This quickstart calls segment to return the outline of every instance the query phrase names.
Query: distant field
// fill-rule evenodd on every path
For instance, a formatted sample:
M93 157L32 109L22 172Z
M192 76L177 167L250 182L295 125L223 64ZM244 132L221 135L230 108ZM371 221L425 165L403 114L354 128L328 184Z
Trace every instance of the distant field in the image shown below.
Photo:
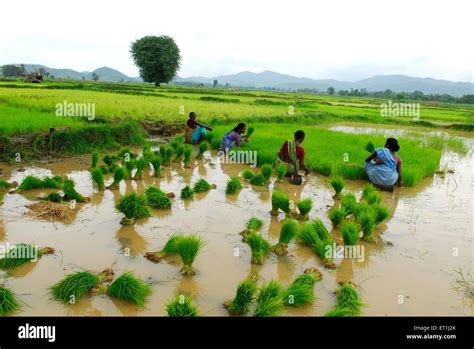
M65 126L72 127L79 126L85 122L69 117L56 117L55 112L55 105L65 101L73 103L95 103L96 117L108 120L116 119L133 120L162 120L166 121L185 120L189 111L196 111L206 122L223 123L241 119L254 120L276 119L281 122L286 120L290 122L299 117L306 118L307 123L320 123L323 115L328 120L332 117L354 121L358 120L377 123L394 122L398 119L408 121L413 118L388 118L380 115L380 104L388 102L382 99L332 96L284 92L250 91L246 90L232 91L221 89L166 86L158 89L146 84L135 84L76 82L49 82L42 84L29 84L13 81L0 81L0 116L2 120L0 132L9 135L27 132L44 131L51 127ZM421 120L451 123L473 124L474 107L463 105L446 105L434 106L422 105L420 112Z

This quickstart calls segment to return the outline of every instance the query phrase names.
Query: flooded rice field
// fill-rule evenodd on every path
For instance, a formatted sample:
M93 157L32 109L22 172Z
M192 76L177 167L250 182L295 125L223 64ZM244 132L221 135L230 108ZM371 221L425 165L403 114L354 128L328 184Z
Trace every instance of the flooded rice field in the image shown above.
M394 193L382 192L382 203L391 211L391 217L376 229L377 243L360 242L364 249L361 259L335 259L338 269L326 269L311 249L296 242L290 243L288 257L278 257L273 254L260 266L250 264L250 250L239 235L251 216L264 220L263 235L273 243L277 243L283 214L277 217L271 216L271 191L275 188L286 193L293 201L311 196L314 203L309 219L321 218L329 230L332 225L326 214L335 203L327 177L316 175L306 177L302 187L274 181L269 186L255 187L248 184L235 196L225 195L225 188L229 177L236 176L248 166L221 164L215 152L207 152L204 158L188 170L177 164L162 168L164 178L155 178L147 170L140 181L131 180L121 181L119 190L99 192L89 177L90 157L78 157L23 167L0 163L5 179L20 182L27 175L66 175L74 180L78 191L92 200L88 203L77 204L69 220L62 223L42 220L29 215L26 206L39 196L55 190L34 190L6 195L0 210L0 244L26 243L54 247L56 252L4 275L4 284L15 292L25 305L13 315L78 315L82 316L117 315L136 316L165 315L165 303L177 294L191 295L204 316L229 315L222 302L233 297L238 283L250 275L256 275L262 280L278 279L285 287L308 267L317 267L322 273L324 278L315 285L316 302L312 305L296 309L286 309L284 314L290 316L301 315L322 316L333 307L335 300L334 291L339 281L351 281L358 285L364 305L361 315L473 315L472 299L454 287L457 276L454 270L461 268L473 269L473 233L472 180L473 168L471 151L466 157L445 151L440 166L449 170L424 180L417 188L397 188ZM48 288L72 272L87 270L98 272L111 266L117 275L129 270L151 284L153 293L144 309L99 295L83 298L74 305L66 305L52 300ZM134 225L121 226L122 215L114 209L120 196L135 190L142 194L146 185L154 185L177 195L170 210L153 210L151 218L138 219ZM160 250L172 233L197 233L207 242L194 264L197 272L193 277L184 277L179 272L181 265L179 257L167 257L156 265L144 258L144 252ZM218 186L208 193L196 194L194 200L185 202L179 199L179 192L187 184L193 185L200 177ZM345 191L353 191L359 196L365 181L347 181ZM337 239L341 234L337 228L332 233ZM108 174L106 185L113 180Z

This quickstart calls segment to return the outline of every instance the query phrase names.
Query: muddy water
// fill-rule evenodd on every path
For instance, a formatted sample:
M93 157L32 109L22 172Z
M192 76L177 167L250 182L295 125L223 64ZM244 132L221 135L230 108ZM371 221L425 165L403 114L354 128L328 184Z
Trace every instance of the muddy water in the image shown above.
M250 250L238 234L252 215L264 220L263 235L273 242L277 241L283 216L270 217L270 192L275 188L284 191L294 200L311 196L315 204L309 218L321 218L327 227L332 227L326 213L334 203L326 177L310 175L300 187L274 182L267 187L252 187L248 185L235 197L225 196L225 184L230 176L238 175L246 167L241 165L220 164L215 154L206 153L206 158L189 170L175 164L163 170L164 178L156 179L146 172L142 181L122 181L120 190L99 192L93 187L88 173L89 159L81 157L29 167L24 172L2 163L4 178L19 181L28 174L42 175L53 174L67 175L75 180L78 191L92 199L90 203L77 205L72 222L64 223L43 221L29 216L25 205L49 190L37 190L21 194L7 194L0 210L0 244L25 242L56 248L56 254L42 257L37 263L31 263L14 271L5 280L5 285L13 289L25 304L15 315L165 315L165 303L176 294L192 295L203 315L228 315L221 303L233 296L238 282L250 275L258 275L261 281L275 278L287 285L308 267L316 267L322 271L324 278L315 287L316 300L313 305L298 309L287 309L285 315L324 315L335 303L334 291L338 281L352 281L358 284L365 305L363 315L473 315L472 300L453 288L456 278L454 271L458 266L473 268L472 185L472 156L460 157L451 153L444 154L441 165L455 171L426 180L417 188L403 188L393 193L383 193L383 204L389 207L393 217L377 228L378 243L364 243L364 260L336 259L338 270L325 269L310 248L291 243L288 257L278 258L272 254L263 266L251 266ZM154 292L146 308L142 309L102 296L86 297L74 305L64 305L50 299L48 288L71 272L83 270L99 271L112 266L117 275L131 270L151 284ZM120 196L133 190L143 192L146 185L158 185L164 190L178 194L170 211L154 210L151 218L139 220L134 226L120 226L121 214L115 211L114 205ZM179 258L168 258L156 265L143 258L144 252L160 250L171 233L199 233L207 244L194 263L197 274L193 278L182 277L179 272L181 264ZM217 185L217 189L196 196L193 201L184 203L179 198L180 189L202 177ZM351 180L345 190L355 191L359 195L364 182ZM333 230L334 237L340 237L340 230Z

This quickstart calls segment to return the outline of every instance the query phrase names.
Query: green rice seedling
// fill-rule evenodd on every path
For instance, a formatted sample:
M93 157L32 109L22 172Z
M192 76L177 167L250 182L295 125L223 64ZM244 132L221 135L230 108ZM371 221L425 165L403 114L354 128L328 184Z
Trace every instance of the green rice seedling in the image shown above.
M151 144L150 142L146 142L143 147L142 154L143 158L145 158L149 163L151 160L151 159L154 155L151 149Z
M272 193L271 201L272 205L272 209L269 213L274 216L278 215L278 210L280 209L287 214L289 214L291 210L290 205L290 201L288 197L280 191L274 190Z
M95 167L91 169L91 175L93 182L95 182L97 184L98 188L100 191L104 191L105 190L105 186L102 172L100 168L96 167Z
M119 189L120 183L125 177L125 170L121 167L120 167L116 169L114 173L113 183L107 187L110 189Z
M282 297L283 293L283 289L279 282L275 280L271 280L263 285L260 289L257 299L257 304L254 311L254 316L259 317L269 317L276 316L280 315L283 311L284 305Z
M280 232L279 242L272 248L274 252L278 255L282 256L288 254L288 244L294 239L298 232L298 224L295 220L291 219L286 219L282 224Z
M43 188L44 184L43 180L40 179L31 175L25 177L18 188L18 190L23 191L36 189Z
M111 164L108 168L109 173L115 173L115 172L120 166L116 163L112 163L114 164Z
M158 188L152 186L148 186L147 188L146 186L145 194L147 199L148 205L154 208L159 209L167 209L171 208L172 203L170 198L163 191Z
M125 178L128 179L132 179L132 173L136 166L137 162L136 160L131 158L127 161L124 161L125 173Z
M203 239L196 235L192 234L188 236L184 236L179 239L178 248L178 253L182 259L183 265L181 269L181 273L186 276L193 276L196 272L192 265L197 255L204 245Z
M328 216L332 223L335 228L339 226L343 219L346 217L346 213L343 208L335 208L330 211Z
M122 196L116 206L117 210L126 216L119 222L124 225L133 224L134 220L140 218L149 217L151 214L149 209L147 200L145 196L132 192L130 195Z
M165 146L164 144L159 146L159 154L162 159L165 159L166 157L166 151L167 153L166 148L167 150L166 144Z
M10 289L0 286L0 316L4 316L17 310L20 308L20 304L16 296Z
M206 142L203 142L199 144L199 151L196 157L198 160L202 159L204 153L208 150L209 146L210 145Z
M160 157L161 156L155 155L151 158L151 161L150 161L153 167L154 171L154 177L157 178L162 177L161 168L162 161Z
M144 307L147 299L152 293L150 285L136 277L132 272L126 272L113 281L107 289L107 295L112 298L117 298L136 305L142 308Z
M106 155L103 157L103 161L106 165L110 166L111 165L117 160L116 157L108 155Z
M180 252L178 247L180 242L183 237L183 235L179 234L173 234L168 240L165 245L160 251L156 252L148 252L145 254L145 258L155 263L157 263L161 261L161 259L167 256L176 255Z
M277 175L277 179L280 181L282 181L285 176L287 172L287 165L281 162L277 164L275 168Z
M251 184L257 186L262 186L266 184L266 181L262 174L259 173L254 176L253 177L250 181Z
M169 301L166 305L166 310L169 317L195 317L199 315L197 307L193 303L191 298L187 296L181 295L177 295L173 300Z
M216 187L213 183L212 185L208 183L205 179L199 179L195 184L193 190L195 193L206 192L207 192L211 189L215 188Z
M136 154L131 151L129 147L123 147L119 152L116 157L116 159L120 159L126 161L129 159L134 159L138 156Z
M99 166L99 168L102 174L105 175L111 173L110 168L109 170L109 166L104 164L104 165Z
M371 153L373 153L375 151L375 147L373 143L372 142L368 142L365 147L365 151L366 150Z
M292 307L300 307L305 305L312 304L314 300L313 287L314 283L310 285L302 280L304 279L297 279L284 291L282 297L284 305ZM305 280L307 281L307 277L312 278L307 274L302 274L305 276Z
M0 180L0 188L8 189L8 188L12 187L12 183L10 183L4 180Z
M252 171L248 170L244 170L242 173L242 178L246 179L247 180L251 180L255 175Z
M339 196L343 189L345 185L345 183L341 176L335 176L331 178L330 183L333 188L335 192L335 197L339 197Z
M194 192L193 190L190 186L186 186L181 190L181 194L180 196L182 200L192 200L194 196Z
M298 239L304 244L311 247L319 240L320 240L317 234L312 225L313 224L305 223L300 228L298 234Z
M316 219L311 222L311 223L314 229L318 236L322 241L326 241L331 239L331 236L329 232L325 226L321 219Z
M341 197L341 207L347 215L354 214L357 207L357 201L355 195L352 193L347 193Z
M256 294L258 290L257 283L255 279L248 279L239 283L237 288L236 295L231 301L225 304L226 307L231 315L245 315L247 314L252 303L255 298Z
M352 311L350 309L346 308L334 308L325 314L326 317L352 317L353 315Z
M91 168L96 168L98 164L99 160L99 151L96 149L94 149L91 155Z
M62 185L63 181L62 177L58 176L53 176L55 177L45 177L45 179L43 181L43 188L46 188L57 189L61 188L61 183Z
M350 283L343 283L340 287L336 293L337 299L335 308L333 310L337 309L340 311L335 311L331 316L358 316L360 315L363 304L357 291ZM327 313L326 316L330 316Z
M369 196L377 191L377 190L371 183L367 183L369 184L364 185L362 193L362 199L367 200Z
M166 147L165 150L165 155L163 158L163 165L165 166L169 166L171 165L171 161L174 153L174 149L171 147Z
M61 301L66 304L68 303L73 304L78 301L94 287L98 285L105 280L105 275L103 278L101 274L97 275L90 272L84 271L86 272L76 272L71 274L67 276L62 280L54 285L50 288L52 293L53 299Z
M175 150L175 157L174 161L177 162L181 162L184 154L184 146L183 144L179 144Z
M359 239L359 230L356 224L352 222L345 222L342 226L342 234L343 240L345 245L355 245Z
M251 231L247 236L246 241L250 247L252 255L251 260L251 264L263 264L264 261L268 254L272 250L271 246L269 242L263 238L261 234L255 231Z
M137 160L136 165L137 169L135 175L134 174L134 179L142 179L144 168L148 165L148 161L146 158L142 157Z
M265 164L261 166L261 173L265 180L266 181L268 182L270 180L272 172L272 166L268 164Z
M377 225L379 224L390 216L390 214L389 210L385 207L381 205L377 204L376 204L372 206L374 210L375 214L375 221Z
M237 177L233 177L227 182L226 189L226 194L231 195L233 195L242 189L242 185Z
M75 186L74 181L70 179L66 179L63 186L63 190L64 194L63 199L65 201L69 201L74 200L79 203L89 202L89 198L83 196L75 190Z
M184 158L184 166L185 168L189 168L190 166L191 159L193 148L189 145L188 145L184 147L184 154L183 152Z
M39 197L40 200L48 201L58 203L62 203L63 201L63 196L59 193L57 192L53 192L55 193L52 193Z
M369 209L371 210L364 210L357 215L357 221L362 229L364 240L368 241L372 241L372 235L374 230L376 226L376 215L373 209Z
M255 129L253 128L255 127L250 127L247 129L247 133L246 136L249 137L253 134Z
M370 194L369 194L365 200L369 205L375 205L380 204L381 200L381 196L379 192L374 192Z
M312 287L314 287L315 283L320 280L322 279L322 275L317 269L313 268L309 268L305 270L304 274L299 275L294 281L293 283L305 285Z
M0 269L13 269L25 264L31 261L36 260L47 254L54 254L54 249L50 247L38 248L32 245L26 244L17 244L6 252L4 256L0 260Z
M180 145L180 141L179 140L175 138L170 144L173 149L176 150L179 145Z
M313 204L312 200L311 198L308 198L300 200L297 203L297 205L299 213L298 218L302 220L306 220L308 219L308 215L312 208Z
M251 217L247 223L246 229L241 232L240 235L244 236L243 237L242 241L246 242L247 240L248 234L252 232L253 231L258 231L261 227L263 225L263 221L258 218L254 217Z

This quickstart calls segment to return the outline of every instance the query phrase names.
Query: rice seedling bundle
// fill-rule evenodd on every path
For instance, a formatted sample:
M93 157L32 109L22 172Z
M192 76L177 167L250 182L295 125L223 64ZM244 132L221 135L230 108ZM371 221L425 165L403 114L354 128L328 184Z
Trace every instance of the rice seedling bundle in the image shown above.
M190 235L181 237L178 241L178 253L180 256L183 263L183 267L181 269L182 274L186 276L193 276L196 272L192 265L197 255L204 245L203 240L198 236L194 234Z
M115 158L117 159L121 159L125 161L126 161L129 159L134 159L138 156L136 154L131 151L129 147L125 147L121 149L118 154Z
M39 197L40 200L52 202L57 203L62 203L63 201L63 197L60 193L56 192L55 192Z
M61 177L57 176L53 177L47 177L43 180L40 179L31 175L27 176L24 179L18 188L18 190L23 191L43 188L47 188L60 189L62 181Z
M116 206L117 210L125 215L125 219L122 219L121 224L133 224L134 220L140 218L148 217L151 215L146 197L138 194L134 192L126 196L122 196Z
M271 246L269 242L263 238L261 234L255 231L251 231L247 236L246 240L251 249L252 256L251 261L252 264L263 264L264 261L268 254L271 250Z
M251 217L247 223L246 229L241 232L240 235L244 236L243 237L242 241L246 242L247 240L248 234L252 232L253 231L258 231L261 227L263 225L263 221L258 218L254 217Z
M182 200L189 200L193 199L194 195L193 189L189 186L185 186L181 191L181 192L180 196Z
M287 172L287 165L281 162L277 164L275 168L277 174L277 178L280 182L284 178Z
M371 241L373 232L376 226L376 214L374 210L370 207L370 209L364 210L358 213L357 218L356 218L362 230L364 239L367 241Z
M0 180L0 188L8 189L8 188L12 187L12 183L10 183L4 180Z
M298 233L298 239L307 246L311 247L318 256L322 261L324 266L328 268L334 268L335 264L333 263L332 258L326 256L326 250L327 246L332 246L333 244L332 238L320 220L316 220L311 223L304 224L300 229ZM322 236L323 238L319 237Z
M227 182L226 189L226 194L231 195L232 195L236 193L241 189L242 189L242 185L237 177L233 177Z
M298 217L303 220L307 220L308 219L308 215L312 208L313 204L312 200L311 198L307 198L305 199L300 200L297 202L298 212L299 210L299 215Z
M189 145L186 145L184 148L184 167L189 169L191 160L192 152L193 148Z
M376 189L371 183L368 184L364 185L362 193L362 199L367 200L368 197L372 194L378 191Z
M151 163L153 167L154 171L154 177L159 178L157 177L162 177L161 171L161 167L162 161L160 157L161 156L155 155L151 158Z
M135 175L134 174L134 179L142 179L143 172L145 168L148 164L148 160L144 157L142 157L137 160L136 165L137 169Z
M257 299L257 304L253 315L257 317L267 317L276 316L280 315L283 311L284 305L282 297L283 293L283 289L279 282L275 280L271 280L263 285L260 289Z
M104 164L104 165L99 166L99 168L101 172L103 175L107 174L112 173L112 170L111 172L109 166Z
M96 168L98 164L99 160L99 151L96 149L94 149L91 155L91 168Z
M306 305L313 303L314 299L313 291L316 280L311 274L302 274L284 291L282 296L284 304L291 307L298 307Z
M304 223L300 228L298 234L298 239L304 244L310 247L312 247L319 239L319 238L316 232L311 224L308 223Z
M32 245L26 244L18 244L7 251L4 256L0 260L0 269L13 269L25 264L29 262L40 258L46 254L54 254L54 249L50 247L38 248Z
M103 162L107 165L109 166L113 164L118 159L114 156L106 155L103 158Z
M274 252L278 255L282 256L288 254L288 245L295 237L298 233L298 224L295 220L291 219L286 219L282 224L280 232L279 242L272 248Z
M69 303L73 304L79 300L93 288L105 280L100 276L102 275L97 275L90 272L84 271L86 272L76 272L68 275L62 280L54 285L50 288L52 293L53 299L61 301L66 304Z
M174 153L174 149L171 147L166 147L165 150L165 155L163 158L163 165L168 166L170 166L172 158Z
M340 287L336 293L337 299L335 308L333 310L326 314L326 316L359 316L361 312L361 308L363 304L357 291L350 283L343 283Z
M328 216L332 223L334 227L338 227L342 221L346 216L346 212L341 208L335 208L330 211Z
M339 176L335 176L331 178L330 183L335 192L335 197L339 197L339 196L343 189L345 185L345 183L342 178L342 177Z
M148 142L146 142L143 147L142 154L143 158L145 158L149 163L151 160L151 159L154 155L151 149L151 144Z
M169 301L166 305L166 310L169 317L195 317L199 315L197 307L193 303L190 297L182 295L177 295L173 300Z
M113 183L112 184L108 186L108 188L113 189L119 189L120 183L125 177L125 170L122 168L124 167L120 167L116 169L114 173Z
M179 162L182 160L184 153L184 146L183 144L179 144L175 150L175 157L174 161Z
M289 214L291 210L290 205L290 201L288 197L284 194L281 192L274 190L272 193L271 204L272 202L272 209L270 213L270 214L275 216L278 215L278 210L280 209L287 214Z
M167 256L176 255L180 252L178 247L183 235L179 234L173 234L168 240L162 250L161 250L157 252L147 252L145 255L146 258L151 261L155 263L157 263L161 261L161 259Z
M272 166L268 164L265 164L261 166L261 173L264 178L267 182L269 181L272 173Z
M172 202L171 204L171 199L167 196L168 195L158 188L152 186L148 186L145 191L145 195L147 199L148 205L154 208L159 209L167 209L171 208Z
M375 147L373 143L372 142L368 142L365 147L365 151L366 150L371 153L373 153L375 151Z
M321 219L316 219L311 222L311 223L315 231L318 235L321 240L324 241L331 240L331 236L329 232L325 226Z
M246 179L247 180L251 180L255 175L252 171L248 170L244 170L242 174L242 178Z
M352 193L348 193L344 195L343 194L341 201L341 207L345 212L348 215L355 213L355 212L357 205L357 201L355 195Z
M246 315L248 312L251 305L255 298L256 294L258 290L256 280L254 279L248 279L240 282L237 288L236 295L227 305L228 312L232 315Z
M210 145L206 142L203 142L199 144L199 151L196 157L197 160L202 159L204 153L208 150L209 146Z
M356 224L352 222L345 222L342 226L342 234L343 240L345 245L355 245L359 239L359 230Z
M93 182L95 182L98 187L98 188L100 191L104 191L105 190L105 186L102 172L100 168L96 167L93 167L91 171L91 175Z
M375 212L375 217L376 224L379 224L390 216L390 213L388 209L381 205L377 204L372 206Z
M262 174L259 173L259 174L254 175L250 180L250 182L252 185L261 186L265 185L266 181Z
M125 176L127 179L131 179L132 177L132 171L135 169L137 162L135 159L131 158L127 160L129 161L124 161L125 172Z
M112 163L114 164L111 164L108 168L109 173L115 173L115 172L120 166L116 163Z
M212 185L208 183L205 179L199 179L195 184L193 190L196 193L204 192L208 192L210 189L215 188L215 186L214 184Z
M66 179L64 182L63 189L62 189L64 193L63 200L65 201L69 201L74 200L79 203L89 202L89 198L83 196L75 190L75 186L74 181L70 179Z
M151 294L152 292L150 285L136 277L132 272L126 272L119 277L113 281L107 289L107 295L110 297L120 299L125 301L136 305L142 308L144 307L147 299Z
M249 137L253 134L255 129L253 128L255 127L250 127L247 129L247 133L246 136Z
M0 286L0 316L4 316L19 309L20 305L18 300L14 293L9 289L2 286Z

